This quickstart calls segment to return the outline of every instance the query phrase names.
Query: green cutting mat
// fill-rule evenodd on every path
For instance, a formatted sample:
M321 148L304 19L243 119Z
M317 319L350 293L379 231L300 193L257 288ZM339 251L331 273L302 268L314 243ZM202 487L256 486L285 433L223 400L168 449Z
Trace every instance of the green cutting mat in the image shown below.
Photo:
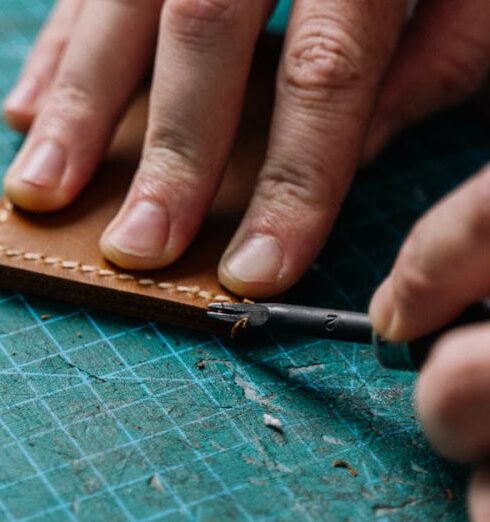
M412 405L413 376L389 373L377 367L368 349L324 341L294 340L278 337L252 349L238 348L231 341L151 323L137 322L15 293L0 291L0 519L57 521L182 520L353 520L463 520L466 471L437 458L428 447L414 417ZM442 117L405 137L370 170L372 175L357 182L327 249L296 290L293 298L303 303L364 309L375 286L388 269L397 248L412 221L438 197L476 169L490 156L484 129L460 111ZM52 1L46 0L0 0L0 96L5 96ZM0 171L4 173L22 139L2 125L0 129ZM263 425L264 411L279 417L285 428L282 436ZM357 477L331 464L338 459L345 460L358 471ZM448 499L447 488L453 491L454 500Z

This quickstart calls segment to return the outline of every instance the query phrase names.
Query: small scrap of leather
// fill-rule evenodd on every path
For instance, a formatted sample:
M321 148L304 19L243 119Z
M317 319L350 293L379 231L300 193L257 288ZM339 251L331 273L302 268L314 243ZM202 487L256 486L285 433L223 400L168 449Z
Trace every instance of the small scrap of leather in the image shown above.
M165 269L148 272L130 272L121 270L104 259L99 250L98 243L102 232L119 209L138 165L147 118L147 99L143 96L136 101L121 126L106 160L92 182L73 205L60 212L42 215L23 212L15 208L5 199L0 204L0 286L136 317L222 333L222 326L207 318L205 311L209 302L235 300L217 281L218 262L237 225L250 196L255 177L263 161L270 108L272 104L270 91L263 85L272 83L274 68L265 63L258 67L257 79L252 86L238 138L223 183L212 210L197 238L184 256L173 265Z

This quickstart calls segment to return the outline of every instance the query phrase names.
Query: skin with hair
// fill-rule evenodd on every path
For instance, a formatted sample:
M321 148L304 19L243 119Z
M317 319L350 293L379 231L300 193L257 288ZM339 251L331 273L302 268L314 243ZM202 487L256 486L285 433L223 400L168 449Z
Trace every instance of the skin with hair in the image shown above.
M273 7L274 0L146 0L142 10L140 0L59 0L5 105L6 119L13 127L30 133L5 179L5 191L16 205L35 212L53 212L73 202L94 174L133 95L150 67L154 66L150 113L141 162L124 204L99 241L104 255L120 267L143 270L163 267L177 260L192 242L218 189L240 116L247 79L257 38ZM268 297L286 290L301 277L323 246L359 163L373 158L398 131L432 113L467 98L481 87L490 70L490 2L486 0L423 0L407 23L408 0L295 0L277 76L276 98L266 158L248 209L221 262L218 274L223 285L241 296ZM490 172L488 168L432 210L415 228L402 250L392 273L374 297L370 312L379 333L396 340L414 337L438 327L472 301L489 293L488 266L489 218ZM417 398L423 424L434 446L450 458L484 463L490 444L488 397L490 393L490 354L486 354L490 329L484 326L451 333L439 342L420 379ZM472 483L469 507L474 521L487 520L490 507L489 471L483 464Z

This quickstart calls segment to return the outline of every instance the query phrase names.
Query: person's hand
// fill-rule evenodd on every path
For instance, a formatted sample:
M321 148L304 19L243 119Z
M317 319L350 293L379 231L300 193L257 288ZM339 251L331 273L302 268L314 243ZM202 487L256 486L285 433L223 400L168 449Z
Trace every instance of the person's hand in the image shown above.
M45 28L15 90L5 104L6 118L17 128L32 127L23 148L6 176L5 189L15 204L33 211L54 211L71 203L91 178L132 95L156 55L149 122L141 164L124 205L101 239L102 252L117 265L130 269L151 269L172 263L186 250L199 228L219 184L240 115L246 81L257 37L275 2L271 0L60 0L53 16ZM490 63L489 0L425 0L404 32L407 4L405 0L295 0L277 80L277 96L267 156L251 204L219 267L220 282L238 294L263 297L281 292L297 281L319 252L332 225L360 158L373 156L397 129L473 92L485 78Z
M395 341L410 340L434 331L459 315L465 308L490 294L490 165L482 173L470 180L436 206L418 222L402 247L391 273L375 294L371 303L370 312L374 327L384 337ZM453 330L437 341L421 373L417 388L417 401L420 417L426 432L434 447L447 457L459 461L480 464L470 487L469 505L473 521L481 522L490 521L490 421L490 322Z

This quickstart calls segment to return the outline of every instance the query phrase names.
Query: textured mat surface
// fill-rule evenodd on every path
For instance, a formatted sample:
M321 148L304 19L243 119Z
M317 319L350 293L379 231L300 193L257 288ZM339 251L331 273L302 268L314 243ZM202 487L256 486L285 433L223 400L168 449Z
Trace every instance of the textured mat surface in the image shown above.
M412 411L413 376L379 370L369 351L338 343L277 338L253 349L237 347L230 341L159 325L137 322L0 290L0 520L112 520L299 520L464 520L465 470L448 464L434 455L425 442ZM411 133L393 147L355 186L329 245L291 297L303 303L364 309L375 286L388 269L397 248L412 221L437 198L479 167L490 155L485 132L463 109L442 117ZM51 2L47 0L2 0L0 4L0 97L4 97ZM2 125L0 129L0 170L3 174L22 140ZM276 433L263 425L263 414L267 412L281 419L285 433ZM343 459L358 471L356 476L332 464Z

